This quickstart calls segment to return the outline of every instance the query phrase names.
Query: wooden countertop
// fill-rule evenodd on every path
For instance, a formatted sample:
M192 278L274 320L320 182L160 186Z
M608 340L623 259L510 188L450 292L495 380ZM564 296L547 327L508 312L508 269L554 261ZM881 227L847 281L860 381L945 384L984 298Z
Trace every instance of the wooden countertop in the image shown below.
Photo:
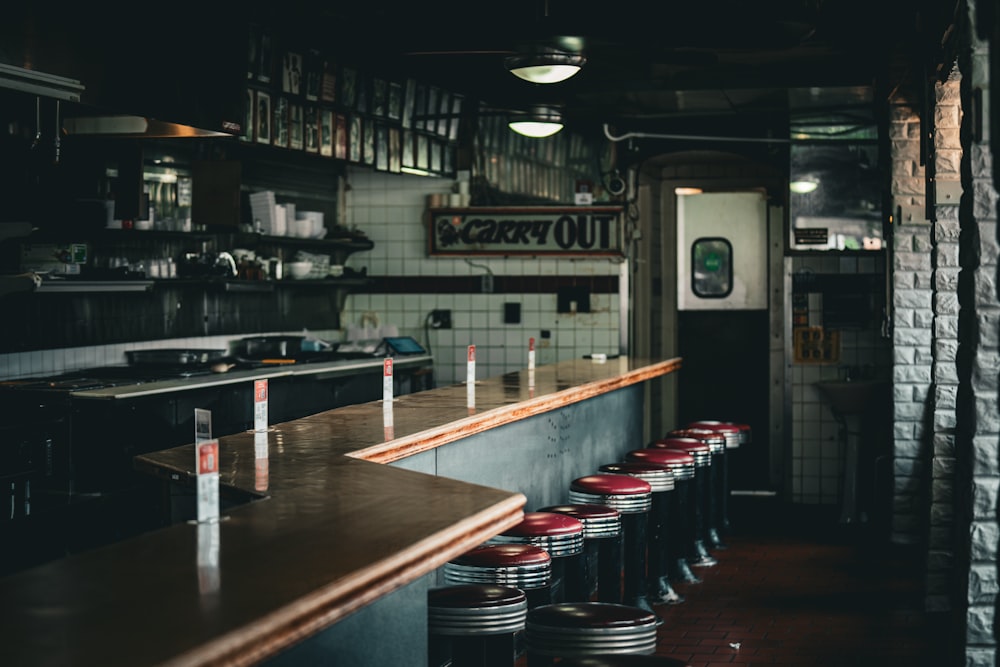
M250 665L275 654L380 597L431 571L521 520L524 495L382 465L463 437L669 373L680 367L680 360L652 361L621 358L602 363L571 361L476 382L476 410L467 409L465 384L398 397L392 404L393 432L386 431L382 401L345 407L272 427L266 435L267 459L257 456L265 441L249 432L220 439L220 484L256 494L259 499L224 512L224 520L214 525L180 524L0 579L0 665ZM189 445L137 457L136 468L173 479L190 480L194 467L194 446Z

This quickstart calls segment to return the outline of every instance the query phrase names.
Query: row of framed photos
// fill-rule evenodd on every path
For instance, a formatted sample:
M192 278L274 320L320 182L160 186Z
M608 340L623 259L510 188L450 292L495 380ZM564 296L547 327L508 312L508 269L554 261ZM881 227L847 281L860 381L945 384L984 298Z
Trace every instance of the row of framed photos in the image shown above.
M318 49L299 49L290 44L279 50L278 40L258 27L252 26L248 41L247 79L271 95L281 95L301 103L328 103L344 113L364 115L398 125L402 128L424 131L455 142L458 138L459 119L462 112L463 96L411 78L401 81L368 74L352 66L336 62Z
M377 170L398 173L405 169L416 169L441 174L451 174L454 170L454 146L446 139L427 133L403 128L375 118L338 112L331 108L301 102L283 95L275 95L268 91L248 88L246 92L246 106L245 127L250 129L241 136L242 141L310 153L372 167Z

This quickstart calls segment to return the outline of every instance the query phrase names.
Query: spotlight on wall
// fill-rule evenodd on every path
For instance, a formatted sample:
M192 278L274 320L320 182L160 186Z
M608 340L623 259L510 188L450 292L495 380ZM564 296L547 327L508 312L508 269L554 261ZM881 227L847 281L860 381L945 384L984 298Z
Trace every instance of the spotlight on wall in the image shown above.
M511 73L520 78L531 83L548 84L562 82L577 74L585 63L587 59L580 53L570 53L549 48L543 48L533 52L514 55L504 59L505 66Z
M544 138L555 134L563 129L562 115L559 110L549 106L536 106L526 113L511 116L508 121L508 128L522 135L534 138Z

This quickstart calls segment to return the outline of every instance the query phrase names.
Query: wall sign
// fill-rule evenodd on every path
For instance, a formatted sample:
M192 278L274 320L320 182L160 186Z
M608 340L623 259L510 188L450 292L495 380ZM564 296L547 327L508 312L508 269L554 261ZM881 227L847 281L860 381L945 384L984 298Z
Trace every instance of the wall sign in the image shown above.
M429 209L429 255L442 256L497 255L623 256L622 208L614 206L578 207L490 207Z

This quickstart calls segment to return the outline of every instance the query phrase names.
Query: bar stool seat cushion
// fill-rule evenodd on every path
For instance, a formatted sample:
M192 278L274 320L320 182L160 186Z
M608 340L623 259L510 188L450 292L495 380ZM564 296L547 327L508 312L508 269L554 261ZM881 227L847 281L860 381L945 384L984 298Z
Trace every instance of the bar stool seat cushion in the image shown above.
M633 606L611 603L581 602L544 605L529 611L525 627L525 635L528 654L562 657L623 653L630 654L651 654L655 652L656 644L657 616L652 612Z
M575 504L571 503L540 508L540 511L564 514L580 521L583 525L583 536L585 540L598 538L617 537L621 531L621 513L616 509L603 505L581 503Z
M432 634L458 636L507 634L523 630L527 612L527 599L525 593L518 588L487 584L460 584L435 588L428 591L428 631Z
M564 514L541 511L526 512L520 523L502 532L501 535L516 537L550 536L557 535L569 535L583 532L583 525L580 520Z
M665 465L647 461L626 461L600 465L599 471L615 474L631 475L650 483L653 492L669 491L674 489L674 477L669 467Z
M641 461L669 466L676 465L694 465L695 459L691 453L678 449L672 449L664 447L650 447L631 451L627 453L626 458L633 461Z
M647 494L651 493L651 488L648 482L627 475L609 474L595 474L577 478L571 482L570 490L579 492L612 495Z
M543 549L534 545L514 543L479 546L449 561L453 564L472 567L493 568L502 568L532 566L540 566L551 562L551 556Z

